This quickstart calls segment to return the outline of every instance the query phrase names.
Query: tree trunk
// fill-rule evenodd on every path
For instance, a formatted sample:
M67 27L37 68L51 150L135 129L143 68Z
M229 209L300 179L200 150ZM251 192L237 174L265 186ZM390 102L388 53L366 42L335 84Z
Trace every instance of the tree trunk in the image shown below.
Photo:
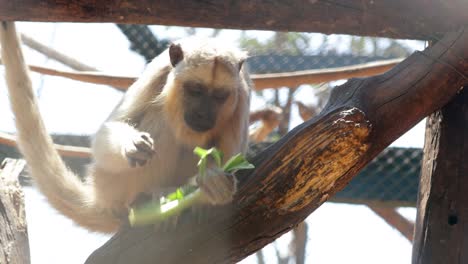
M329 102L321 114L297 127L273 145L255 157L252 162L256 167L255 171L238 172L239 190L232 204L210 208L200 224L191 214L197 212L186 212L173 232L158 232L149 227L122 230L89 257L86 263L153 263L157 260L161 263L230 263L238 261L266 245L301 222L324 202L345 186L363 167L392 142L429 114L445 105L459 90L464 85L468 84L468 32L461 31L447 35L434 46L414 54L385 74L364 79L353 79L334 89Z
M2 163L0 173L0 263L5 264L26 264L30 263L29 244L28 240L27 225L25 216L24 197L21 187L18 181L18 177L25 165L24 160L19 160L5 159Z
M194 1L173 0L169 1L158 0L124 1L87 1L83 0L65 1L31 0L0 0L0 16L2 20L64 22L104 22L140 24L155 24L176 26L242 29L255 29L289 31L318 32L328 34L344 34L417 39L430 39L439 33L456 30L460 26L468 24L468 17L465 12L468 8L468 1L452 0L378 0L338 0L332 1L290 0L220 1L216 0Z
M468 91L466 87L455 99L441 110L431 115L427 121L423 163L418 202L418 211L413 252L413 264L461 264L468 263L468 162Z

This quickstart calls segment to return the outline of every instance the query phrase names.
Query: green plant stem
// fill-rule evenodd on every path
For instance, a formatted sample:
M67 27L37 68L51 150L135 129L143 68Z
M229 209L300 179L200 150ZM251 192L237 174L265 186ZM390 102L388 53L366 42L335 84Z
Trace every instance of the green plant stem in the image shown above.
M192 193L188 195L182 199L173 201L168 204L177 203L174 207L164 211L161 211L162 207L159 202L155 202L151 203L146 206L139 208L131 209L129 215L129 221L131 226L137 226L153 224L159 222L166 220L171 217L179 214L186 209L187 209L200 201L201 197L201 192L199 188Z

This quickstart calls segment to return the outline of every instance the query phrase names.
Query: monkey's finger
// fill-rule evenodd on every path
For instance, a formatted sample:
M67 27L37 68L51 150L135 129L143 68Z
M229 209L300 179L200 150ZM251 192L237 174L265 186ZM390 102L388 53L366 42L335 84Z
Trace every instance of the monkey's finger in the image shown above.
M145 132L142 132L140 136L141 136L141 137L144 141L148 142L149 145L154 145L154 142L150 134Z
M153 145L149 145L148 142L143 141L139 140L135 140L134 143L135 148L139 151L147 153L151 155L154 153Z
M236 190L236 181L233 174L222 172L218 174L213 177L213 180L216 185L216 193L218 197L220 205L221 204L222 204L232 201L233 195L235 194Z
M145 161L151 158L152 156L152 154L143 151L135 150L127 153L127 157L142 161L145 160Z
M209 202L215 204L215 195L212 191L209 185L205 184L205 182L201 182L200 180L199 184L200 190L201 188L202 193L207 199Z
M130 167L134 168L138 166L142 166L146 164L147 159L141 159L131 156L127 156L128 164L129 162Z
M142 148L149 152L154 151L154 141L149 133L143 132L142 131L139 135L139 137L136 141L135 139L135 145L141 145Z
M146 160L138 160L136 161L139 166L142 166L146 164Z
M136 168L137 161L136 163L136 159L132 158L128 158L128 160L130 167L134 168L135 166Z
M212 171L211 179L213 182L212 184L214 185L217 191L218 192L223 194L232 192L233 188L234 182L229 176L231 174L228 174L223 171L219 170L214 170L216 171Z

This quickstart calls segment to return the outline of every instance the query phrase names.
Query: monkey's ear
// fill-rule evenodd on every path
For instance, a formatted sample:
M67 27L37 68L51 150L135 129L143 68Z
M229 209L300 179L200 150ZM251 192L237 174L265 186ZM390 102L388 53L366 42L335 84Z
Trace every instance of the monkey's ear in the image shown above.
M245 59L241 59L238 64L238 71L240 71L241 70L243 65L245 61Z
M173 67L175 67L179 62L183 60L184 56L183 51L180 45L181 44L171 44L169 48L169 51L170 61Z

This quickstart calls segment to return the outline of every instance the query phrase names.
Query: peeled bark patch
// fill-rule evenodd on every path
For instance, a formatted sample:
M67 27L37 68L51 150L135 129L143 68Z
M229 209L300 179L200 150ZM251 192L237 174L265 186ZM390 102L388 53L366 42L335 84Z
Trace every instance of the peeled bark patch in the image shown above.
M304 154L302 158L293 157L292 155L286 155L283 161L285 166L292 167L287 169L298 172L294 177L294 186L288 188L281 199L277 201L276 205L279 209L289 211L296 211L301 209L308 205L312 200L320 200L327 195L334 186L337 179L353 167L356 162L368 148L367 139L370 132L370 126L363 113L355 108L337 113L339 118L318 124L310 134L317 136L300 138L294 147L298 149L298 153ZM280 167L279 170L285 169Z

